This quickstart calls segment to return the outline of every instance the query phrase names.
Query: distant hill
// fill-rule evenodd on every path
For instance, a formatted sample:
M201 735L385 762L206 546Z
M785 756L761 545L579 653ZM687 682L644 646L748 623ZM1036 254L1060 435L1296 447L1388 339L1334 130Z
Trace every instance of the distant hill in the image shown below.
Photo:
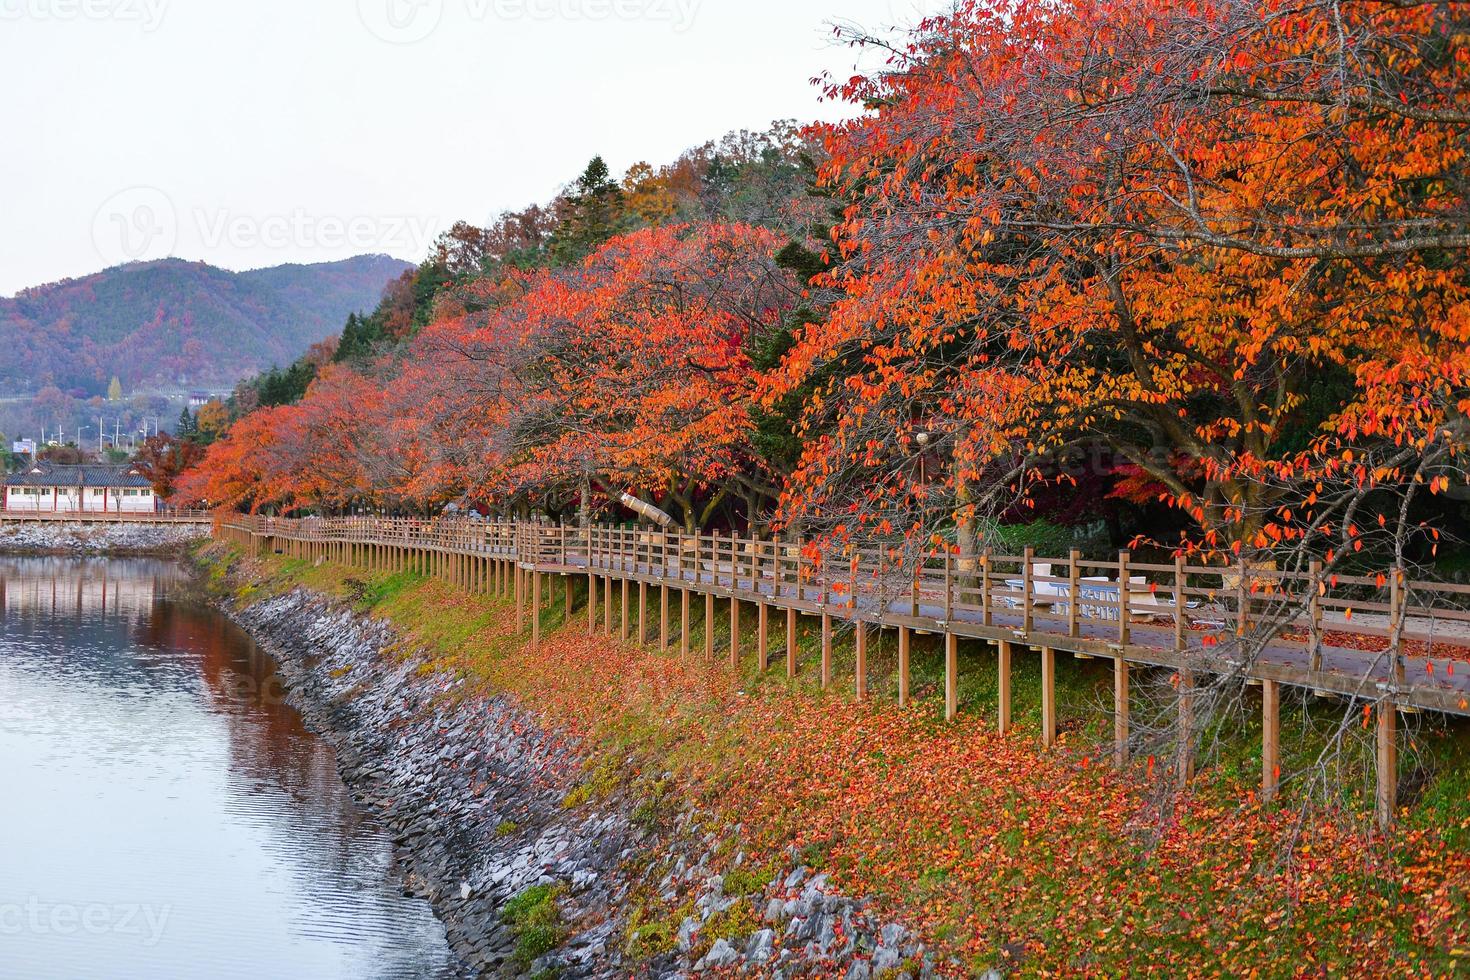
M129 393L140 388L227 385L270 366L290 364L312 344L340 331L349 313L374 309L386 285L411 266L385 255L367 255L333 263L281 266L235 274L203 263L172 259L123 265L89 276L25 290L11 299L0 298L0 392L32 393L50 384L82 396L105 394L111 377L118 376Z

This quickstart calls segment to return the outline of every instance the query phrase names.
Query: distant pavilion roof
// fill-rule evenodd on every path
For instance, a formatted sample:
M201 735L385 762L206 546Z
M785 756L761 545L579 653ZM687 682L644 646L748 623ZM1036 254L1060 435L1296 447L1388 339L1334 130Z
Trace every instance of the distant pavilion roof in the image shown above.
M9 475L4 482L8 486L110 488L148 488L152 483L134 467L127 465L64 465L41 462L29 466L21 472Z

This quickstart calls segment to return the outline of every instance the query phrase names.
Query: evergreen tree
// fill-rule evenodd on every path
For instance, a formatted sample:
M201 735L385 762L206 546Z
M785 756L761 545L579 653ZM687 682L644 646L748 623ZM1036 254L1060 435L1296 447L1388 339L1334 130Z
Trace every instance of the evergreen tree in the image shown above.
M176 437L180 439L191 439L197 435L197 422L186 404L176 426Z
M596 156L590 163L562 203L563 217L551 241L551 254L557 264L567 265L578 262L620 231L625 220L624 191L612 178L608 166L601 156Z

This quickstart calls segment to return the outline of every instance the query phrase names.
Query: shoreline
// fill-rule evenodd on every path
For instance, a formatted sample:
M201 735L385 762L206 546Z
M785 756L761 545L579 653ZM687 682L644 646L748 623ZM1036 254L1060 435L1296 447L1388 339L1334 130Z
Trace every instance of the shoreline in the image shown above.
M299 586L279 595L241 600L222 593L248 591L262 580L258 569L236 563L228 572L215 565L210 600L274 659L290 702L337 754L339 774L360 805L372 811L392 834L405 892L427 899L446 928L449 945L472 976L590 977L706 975L892 977L930 976L933 968L908 929L870 920L864 901L830 893L826 875L814 873L791 854L772 875L769 866L738 887L711 869L721 835L690 804L659 822L642 816L648 802L625 788L588 792L601 778L576 740L548 728L507 694L456 695L463 682L432 670L428 650L404 651L403 636L391 623L356 611L337 599ZM681 920L661 923L659 942L649 942L631 907L648 891L693 895ZM207 554L194 563L210 573Z
M209 527L200 525L176 525L116 522L102 523L67 522L0 522L0 556L33 557L154 557L186 560L192 547L209 537Z

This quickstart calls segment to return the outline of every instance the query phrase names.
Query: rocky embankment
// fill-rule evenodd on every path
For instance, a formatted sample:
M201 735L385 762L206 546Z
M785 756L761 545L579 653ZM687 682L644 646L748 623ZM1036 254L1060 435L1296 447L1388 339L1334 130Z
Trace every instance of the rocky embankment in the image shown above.
M298 589L231 612L278 661L292 702L312 727L335 746L342 775L361 803L377 812L395 837L406 889L431 901L469 975L577 977L716 975L772 976L918 977L932 972L922 950L901 926L872 921L862 902L830 893L827 879L791 861L778 873L754 872L737 853L733 871L723 876L709 871L715 852L739 839L739 828L704 828L692 808L649 820L646 800L632 798L625 789L591 795L583 755L576 744L542 728L533 715L501 696L461 696L457 682L424 668L424 656L406 651L390 626ZM634 897L652 894L662 907L680 910L638 930L628 926Z
M181 554L191 545L210 534L208 525L42 522L0 521L0 554L100 556L160 556Z

